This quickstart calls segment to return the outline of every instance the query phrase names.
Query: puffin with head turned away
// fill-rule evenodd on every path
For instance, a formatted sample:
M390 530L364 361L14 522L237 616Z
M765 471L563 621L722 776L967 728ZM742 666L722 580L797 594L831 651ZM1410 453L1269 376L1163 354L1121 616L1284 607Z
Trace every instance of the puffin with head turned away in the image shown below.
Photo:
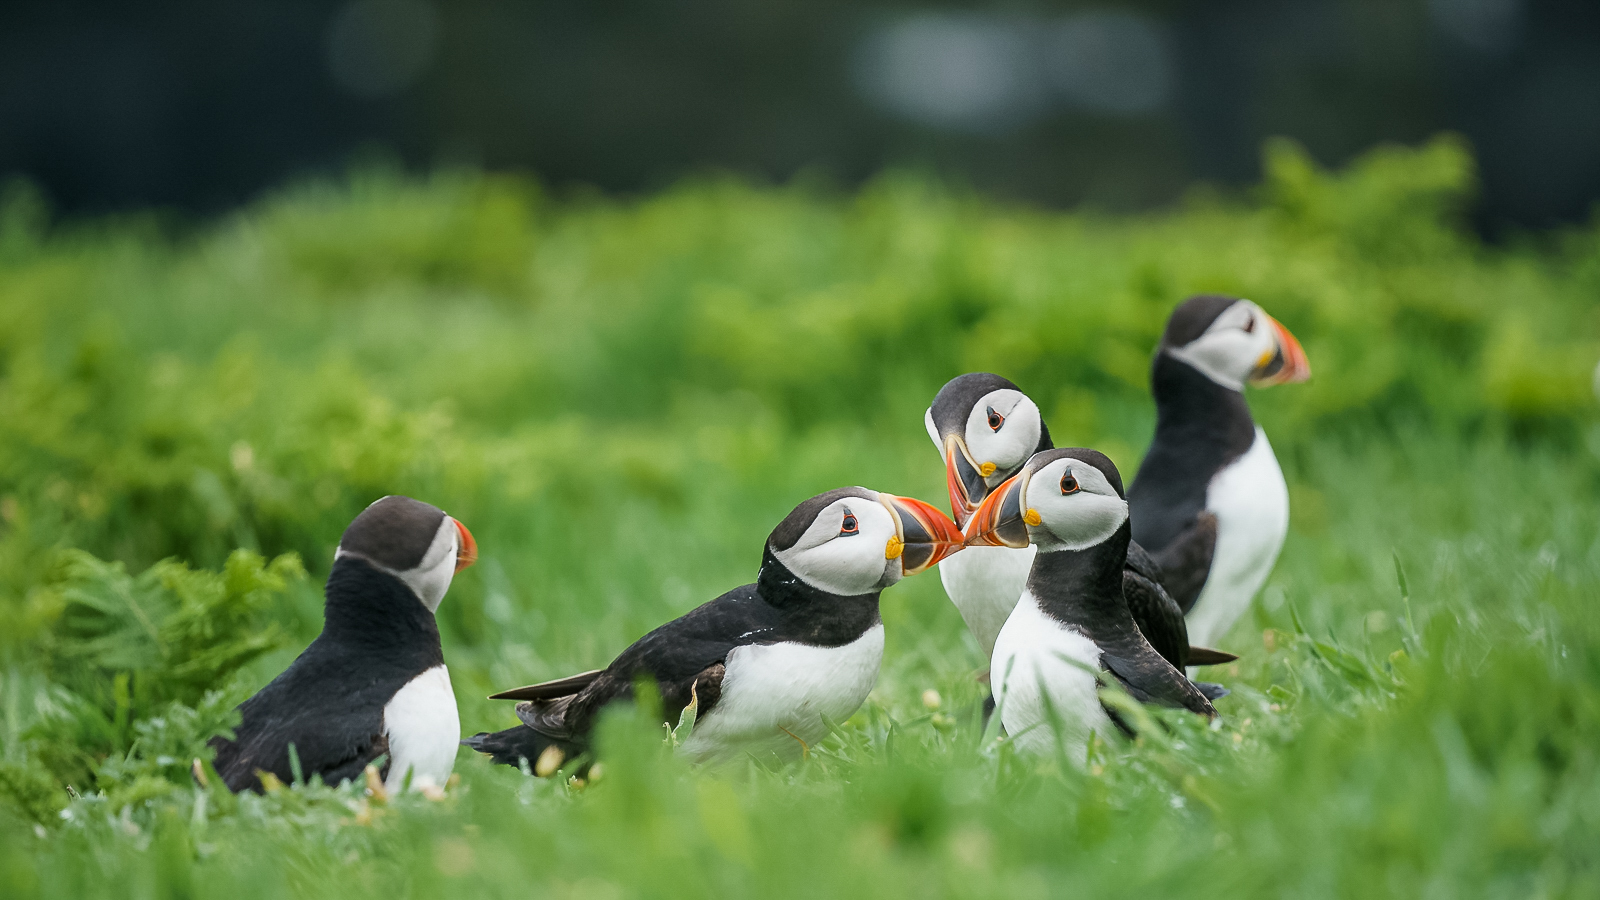
M325 624L321 633L285 671L237 708L243 719L231 738L214 738L215 768L231 791L262 789L262 772L288 783L298 774L332 785L361 776L368 764L377 764L387 789L442 787L452 771L460 735L458 715L434 615L455 574L476 560L477 545L466 527L434 506L403 496L387 496L373 503L352 522L341 538L325 590Z
M843 721L855 712L876 683L884 645L878 595L903 577L923 571L962 546L963 534L940 511L923 502L857 487L832 490L801 503L770 533L756 582L732 590L645 635L603 669L496 694L490 699L514 699L521 725L499 732L478 734L462 742L504 764L537 764L551 746L565 759L588 749L592 729L606 704L631 698L636 678L653 679L659 690L665 722L676 723L688 704L695 703L696 725L680 749L697 762L721 761L748 753L763 757L793 758L826 735L828 721Z
M1016 475L1034 454L1054 447L1038 406L1010 380L991 373L968 373L951 380L942 387L925 415L926 430L944 459L952 512L958 525L963 527L993 489ZM942 584L987 658L992 652L996 637L1022 594L1036 549L1025 542L1019 546L974 546L940 566ZM1206 665L1232 661L1236 656L1190 645L1182 611L1162 587L1160 566L1135 543L1129 547L1124 574L1126 597L1136 622L1154 647L1175 666Z
M1260 386L1305 381L1311 368L1300 344L1288 330L1250 300L1203 294L1182 302L1171 315L1153 362L1151 384L1158 414L1155 435L1128 494L1133 520L1133 537L1153 555L1161 567L1167 589L1186 612L1190 635L1201 644L1221 639L1248 606L1270 572L1287 533L1290 503L1284 477L1264 431L1255 424L1242 392L1246 383Z
M1115 721L1099 698L1100 683L1115 679L1136 700L1187 709L1209 717L1216 715L1208 697L1224 693L1214 685L1197 685L1153 648L1133 619L1124 596L1123 571L1131 538L1128 506L1119 472L1105 455L1089 449L1054 449L1034 455L1020 473L996 488L973 515L966 530L969 546L1037 547L1022 595L997 637L991 664L991 680L1003 726L1019 748L1037 752L1060 751L1081 760L1091 732L1106 734Z

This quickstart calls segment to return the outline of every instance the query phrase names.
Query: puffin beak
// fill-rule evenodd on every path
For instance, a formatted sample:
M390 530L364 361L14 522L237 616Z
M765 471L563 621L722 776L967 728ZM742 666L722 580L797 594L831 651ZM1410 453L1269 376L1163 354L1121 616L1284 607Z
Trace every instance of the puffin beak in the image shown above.
M460 522L452 518L459 534L459 541L455 571L457 573L476 562L479 554L475 540L469 530Z
M1030 538L1022 502L1028 472L1024 471L1002 483L983 502L974 514L966 529L965 546L1000 546L1018 548L1029 546Z
M1275 349L1265 357L1250 378L1251 383L1258 386L1265 386L1306 381L1311 375L1309 362L1299 342L1285 327L1269 315L1265 315L1273 333Z
M963 438L956 434L951 434L945 440L945 455L947 467L947 485L950 496L952 513L957 524L964 525L988 494L986 475L979 464L974 462ZM989 474L993 474L993 464L988 464Z
M926 570L944 558L961 549L963 545L963 535L960 529L938 509L929 504L915 499L882 493L879 498L890 511L896 523L897 533L889 542L885 552L887 559L900 558L903 575L909 576Z

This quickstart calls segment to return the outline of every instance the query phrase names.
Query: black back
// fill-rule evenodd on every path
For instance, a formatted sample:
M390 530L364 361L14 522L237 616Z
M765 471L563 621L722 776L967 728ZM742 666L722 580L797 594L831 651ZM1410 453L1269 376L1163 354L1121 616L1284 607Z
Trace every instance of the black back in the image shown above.
M242 718L234 740L213 739L217 770L231 790L260 789L255 770L269 771L287 783L292 777L287 745L294 743L306 779L317 773L329 784L358 777L366 765L388 750L383 734L383 708L399 689L426 670L444 663L435 617L402 581L363 559L346 555L336 560L325 591L325 623L323 631L285 671L239 707Z
M1135 540L1157 555L1193 522L1204 508L1207 488L1215 474L1248 451L1255 438L1255 424L1242 394L1218 384L1197 370L1166 352L1165 341L1152 366L1152 391L1157 407L1156 432L1128 495Z

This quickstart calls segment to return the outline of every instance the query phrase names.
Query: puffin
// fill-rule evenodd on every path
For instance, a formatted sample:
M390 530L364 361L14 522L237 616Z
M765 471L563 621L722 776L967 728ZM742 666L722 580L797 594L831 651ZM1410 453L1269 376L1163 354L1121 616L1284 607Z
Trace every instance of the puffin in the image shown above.
M745 755L786 760L804 754L827 734L829 721L844 721L856 711L876 683L885 643L879 611L880 592L907 576L923 571L961 548L965 536L940 510L918 500L850 486L814 496L795 507L767 537L755 583L737 587L643 636L603 669L497 693L489 699L515 699L519 725L494 733L479 733L461 743L500 763L522 767L536 762L553 746L567 759L587 751L592 730L604 706L631 698L636 679L650 678L658 687L664 723L676 723L687 706L695 704L695 725L679 749L695 762L714 763Z
M941 388L925 414L925 428L944 460L952 513L958 526L964 526L994 488L1018 474L1033 455L1053 448L1049 430L1036 403L1011 381L993 373L968 373L952 379ZM1021 595L1037 550L1025 541L1021 546L973 546L942 564L939 571L947 595L957 608L986 658L992 655L995 640ZM1126 596L1133 615L1153 647L1176 666L1210 665L1233 661L1237 656L1203 647L1192 647L1181 609L1163 588L1160 566L1135 543L1129 547L1124 574Z
M385 496L360 513L341 536L325 591L325 624L320 634L286 670L237 708L242 720L231 737L214 737L215 769L231 791L261 791L263 772L284 782L317 776L329 786L360 777L368 765L376 765L387 790L442 788L451 773L461 732L457 709L434 615L456 574L477 559L477 544L466 526L432 505L405 496Z
M1172 312L1152 363L1151 390L1158 411L1155 434L1128 493L1134 539L1154 556L1163 574L1163 584L1186 614L1190 638L1203 644L1222 639L1249 605L1271 571L1288 531L1289 501L1286 483L1265 432L1254 422L1243 393L1246 384L1262 386L1305 381L1311 370L1302 346L1287 329L1250 300L1202 294L1185 300Z
M1092 449L1051 449L1033 456L1018 474L990 492L965 529L969 546L1036 547L1036 552L1020 598L998 634L991 662L991 680L1002 725L1020 750L1042 753L1062 751L1071 759L1082 760L1091 733L1108 734L1113 726L1128 730L1103 704L1098 693L1101 684L1114 680L1138 701L1181 708L1211 718L1217 714L1207 694L1221 695L1216 685L1197 685L1153 647L1134 620L1124 596L1124 571L1131 538L1130 513L1119 471L1109 458Z

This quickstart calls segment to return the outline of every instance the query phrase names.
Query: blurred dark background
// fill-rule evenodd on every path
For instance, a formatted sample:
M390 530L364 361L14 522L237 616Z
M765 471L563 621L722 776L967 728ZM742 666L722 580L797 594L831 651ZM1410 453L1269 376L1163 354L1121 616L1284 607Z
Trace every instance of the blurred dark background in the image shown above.
M719 169L779 180L808 169L849 184L892 164L921 164L997 194L1052 205L1087 202L1122 210L1168 201L1197 180L1240 185L1256 178L1263 138L1288 134L1329 165L1382 141L1414 142L1445 129L1465 134L1479 157L1483 186L1476 220L1489 233L1585 219L1600 193L1600 4L1593 0L1247 0L958 4L772 0L449 0L153 0L141 3L10 0L0 4L0 175L25 174L65 211L90 212L154 205L204 212L229 207L295 174L338 169L373 148L417 167L453 162L530 171L556 186L579 183L622 192L656 188L688 173Z

